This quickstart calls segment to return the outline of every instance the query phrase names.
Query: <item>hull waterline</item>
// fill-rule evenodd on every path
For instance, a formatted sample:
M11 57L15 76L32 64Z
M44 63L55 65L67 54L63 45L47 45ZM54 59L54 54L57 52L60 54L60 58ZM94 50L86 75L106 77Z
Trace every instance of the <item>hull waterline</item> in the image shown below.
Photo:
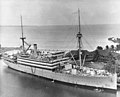
M98 88L103 88L113 90L117 90L117 75L115 74L111 76L107 77L106 76L104 77L91 76L75 75L62 73L50 71L51 70L46 70L39 68L25 65L21 64L13 63L6 60L4 60L4 61L9 67L18 71L19 71L30 74L37 76L43 77L49 79L55 80L66 83L71 84L80 85L93 87Z

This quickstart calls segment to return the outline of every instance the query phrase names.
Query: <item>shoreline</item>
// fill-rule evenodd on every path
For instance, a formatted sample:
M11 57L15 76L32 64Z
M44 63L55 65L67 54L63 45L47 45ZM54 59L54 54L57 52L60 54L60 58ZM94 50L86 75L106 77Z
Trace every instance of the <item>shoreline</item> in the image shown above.
M18 47L1 47L0 50L0 54L2 54L7 51L14 50L18 50L20 48Z

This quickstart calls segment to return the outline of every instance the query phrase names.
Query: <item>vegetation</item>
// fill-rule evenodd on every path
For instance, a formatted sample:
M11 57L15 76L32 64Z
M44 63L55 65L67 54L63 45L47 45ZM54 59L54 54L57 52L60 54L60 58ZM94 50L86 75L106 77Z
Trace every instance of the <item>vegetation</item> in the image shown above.
M104 49L100 46L97 46L97 50L102 50Z
M108 72L115 73L116 72L115 67L116 69L115 64L116 66L115 61L116 60L110 60L109 63L108 61L104 67L104 69L108 71Z
M106 50L110 49L109 48L108 44L107 46L106 44Z

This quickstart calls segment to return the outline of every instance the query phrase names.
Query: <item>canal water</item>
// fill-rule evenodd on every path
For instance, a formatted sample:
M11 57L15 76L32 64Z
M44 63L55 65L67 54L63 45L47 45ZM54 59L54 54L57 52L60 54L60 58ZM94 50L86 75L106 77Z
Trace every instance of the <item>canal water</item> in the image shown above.
M42 78L38 77L23 73L16 71L7 67L7 65L2 61L4 60L0 60L0 97L120 97L120 91L119 87L117 92L105 90L101 90L80 86L75 86L62 83L57 82L53 82L49 80Z

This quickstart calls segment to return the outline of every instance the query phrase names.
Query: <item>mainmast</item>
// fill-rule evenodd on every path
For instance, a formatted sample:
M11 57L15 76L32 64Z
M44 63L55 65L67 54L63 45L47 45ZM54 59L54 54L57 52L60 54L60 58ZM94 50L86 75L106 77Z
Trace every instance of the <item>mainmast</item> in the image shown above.
M78 19L79 23L78 28L79 26L77 37L78 37L79 49L79 63L80 61L79 66L80 70L82 65L81 58L81 37L82 37L80 25L80 10L78 8Z
M22 37L20 38L22 41L22 47L23 53L25 53L25 49L24 45L25 41L23 41L27 38L23 36L23 28L22 19L22 15L21 17L21 25Z

